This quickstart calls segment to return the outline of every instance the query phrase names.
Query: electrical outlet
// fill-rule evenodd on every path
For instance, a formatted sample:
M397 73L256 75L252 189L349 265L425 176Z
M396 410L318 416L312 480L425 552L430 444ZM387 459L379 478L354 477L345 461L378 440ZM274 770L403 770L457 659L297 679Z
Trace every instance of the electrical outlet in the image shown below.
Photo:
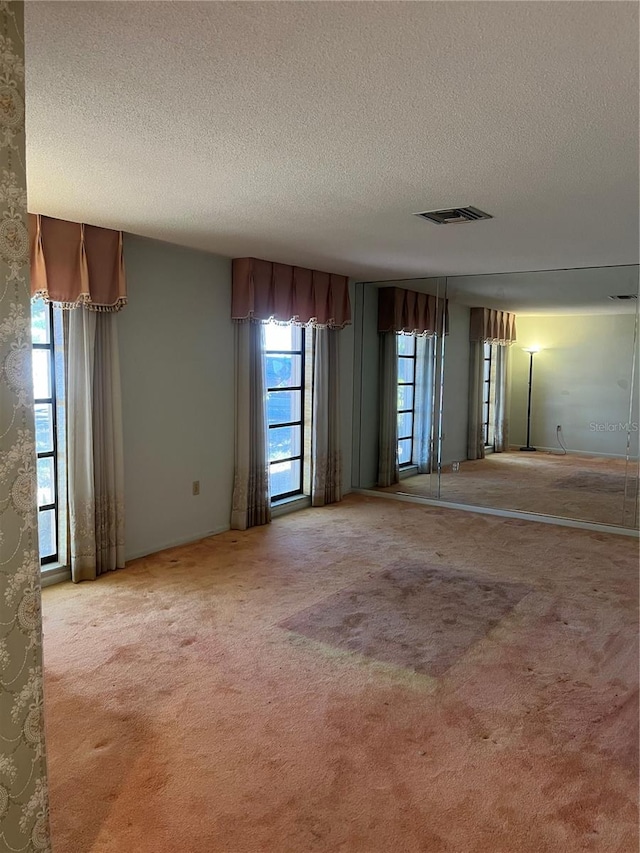
M200 485L199 481L193 481L192 486L192 492L193 496L198 496L200 493Z

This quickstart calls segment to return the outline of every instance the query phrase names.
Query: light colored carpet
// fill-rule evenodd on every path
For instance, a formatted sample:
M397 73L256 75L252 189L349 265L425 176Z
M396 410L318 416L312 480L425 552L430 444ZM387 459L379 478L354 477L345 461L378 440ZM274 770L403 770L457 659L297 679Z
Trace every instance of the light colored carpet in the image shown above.
M341 505L297 513L245 533L232 532L134 562L128 569L79 586L66 584L44 589L46 708L54 847L56 853L388 853L578 853L625 853L638 849L637 814L638 542L628 538L350 495ZM351 592L354 611L371 640L350 648L341 641ZM383 654L392 638L422 638L424 649L411 658ZM442 589L431 600L416 574L421 564ZM411 585L424 607L398 605L410 579L401 566L410 566ZM438 594L443 607L455 599L454 623L435 618ZM336 602L341 615L332 634L328 615ZM392 612L392 634L375 629ZM460 620L460 639L450 626ZM429 661L439 661L429 676Z
M450 467L445 467L441 475L441 499L449 502L546 514L614 525L637 526L638 492L637 463L630 463L628 470L627 493L625 502L625 475L627 471L625 460L600 457L589 457L571 454L564 456L544 452L522 453L516 451L489 455L483 460L461 462L459 472L452 472ZM415 475L382 490L431 497L434 478L429 475Z

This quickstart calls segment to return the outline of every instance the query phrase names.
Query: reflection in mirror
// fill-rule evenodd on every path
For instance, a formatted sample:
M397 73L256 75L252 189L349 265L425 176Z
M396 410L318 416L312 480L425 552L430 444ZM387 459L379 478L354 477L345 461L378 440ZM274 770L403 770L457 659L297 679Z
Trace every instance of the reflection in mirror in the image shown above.
M387 491L443 500L449 503L527 512L628 527L638 526L638 372L634 370L638 352L638 266L475 276L401 283L407 289L428 288L447 297L447 335L433 335L432 461L428 474L407 463L413 450L409 433L416 416L398 408L399 439L397 449L400 471L397 481L378 483ZM398 403L407 404L414 387L398 381ZM409 376L410 354L397 353L402 377ZM367 424L361 434L377 432ZM368 284L369 299L377 287Z
M394 491L409 478L418 477L429 497L433 494L432 477L437 488L441 444L439 427L442 396L442 333L446 326L447 305L444 296L444 283L439 278L410 282L410 289L404 281L357 284L354 303L356 351L360 356L354 417L357 425L353 456L353 481L362 488L379 488Z

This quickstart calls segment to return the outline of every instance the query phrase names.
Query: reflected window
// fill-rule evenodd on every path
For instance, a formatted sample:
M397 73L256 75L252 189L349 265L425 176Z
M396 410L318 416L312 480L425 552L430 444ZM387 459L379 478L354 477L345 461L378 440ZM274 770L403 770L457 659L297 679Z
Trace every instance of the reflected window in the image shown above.
M483 422L484 444L486 449L493 449L495 440L495 380L496 354L496 344L488 343L484 343L484 375L483 398Z
M413 457L413 445L415 410L416 356L416 336L398 333L398 386L397 395L398 439L398 463L400 468L411 465Z
M271 501L303 494L305 442L304 416L305 410L305 329L297 325L271 322L265 325L265 353L267 396L268 448Z

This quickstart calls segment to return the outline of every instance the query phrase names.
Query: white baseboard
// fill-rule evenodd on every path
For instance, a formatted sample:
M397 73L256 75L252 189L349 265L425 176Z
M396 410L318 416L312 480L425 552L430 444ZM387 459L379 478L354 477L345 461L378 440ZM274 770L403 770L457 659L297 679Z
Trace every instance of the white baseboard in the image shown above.
M403 502L408 502L481 514L520 519L535 522L615 534L636 538L640 538L640 531L636 529L571 519L555 516L551 516L527 512L461 504L403 493L383 492L365 489L353 489L354 493L379 498L386 498Z
M126 555L125 560L126 563L179 546L195 543L203 539L229 531L231 526L225 525L213 529L194 536L194 535L169 541L162 544L130 553Z
M69 568L65 566L57 566L54 568L48 568L41 569L41 587L44 588L56 584L69 581L71 580L71 572Z
M627 454L598 453L580 450L566 449L566 455L576 455L591 458L606 458L625 459ZM560 456L565 455L560 447L553 447L534 445L538 451ZM521 446L510 445L508 450L514 452L519 450ZM630 455L629 460L633 462L637 462L639 457Z

